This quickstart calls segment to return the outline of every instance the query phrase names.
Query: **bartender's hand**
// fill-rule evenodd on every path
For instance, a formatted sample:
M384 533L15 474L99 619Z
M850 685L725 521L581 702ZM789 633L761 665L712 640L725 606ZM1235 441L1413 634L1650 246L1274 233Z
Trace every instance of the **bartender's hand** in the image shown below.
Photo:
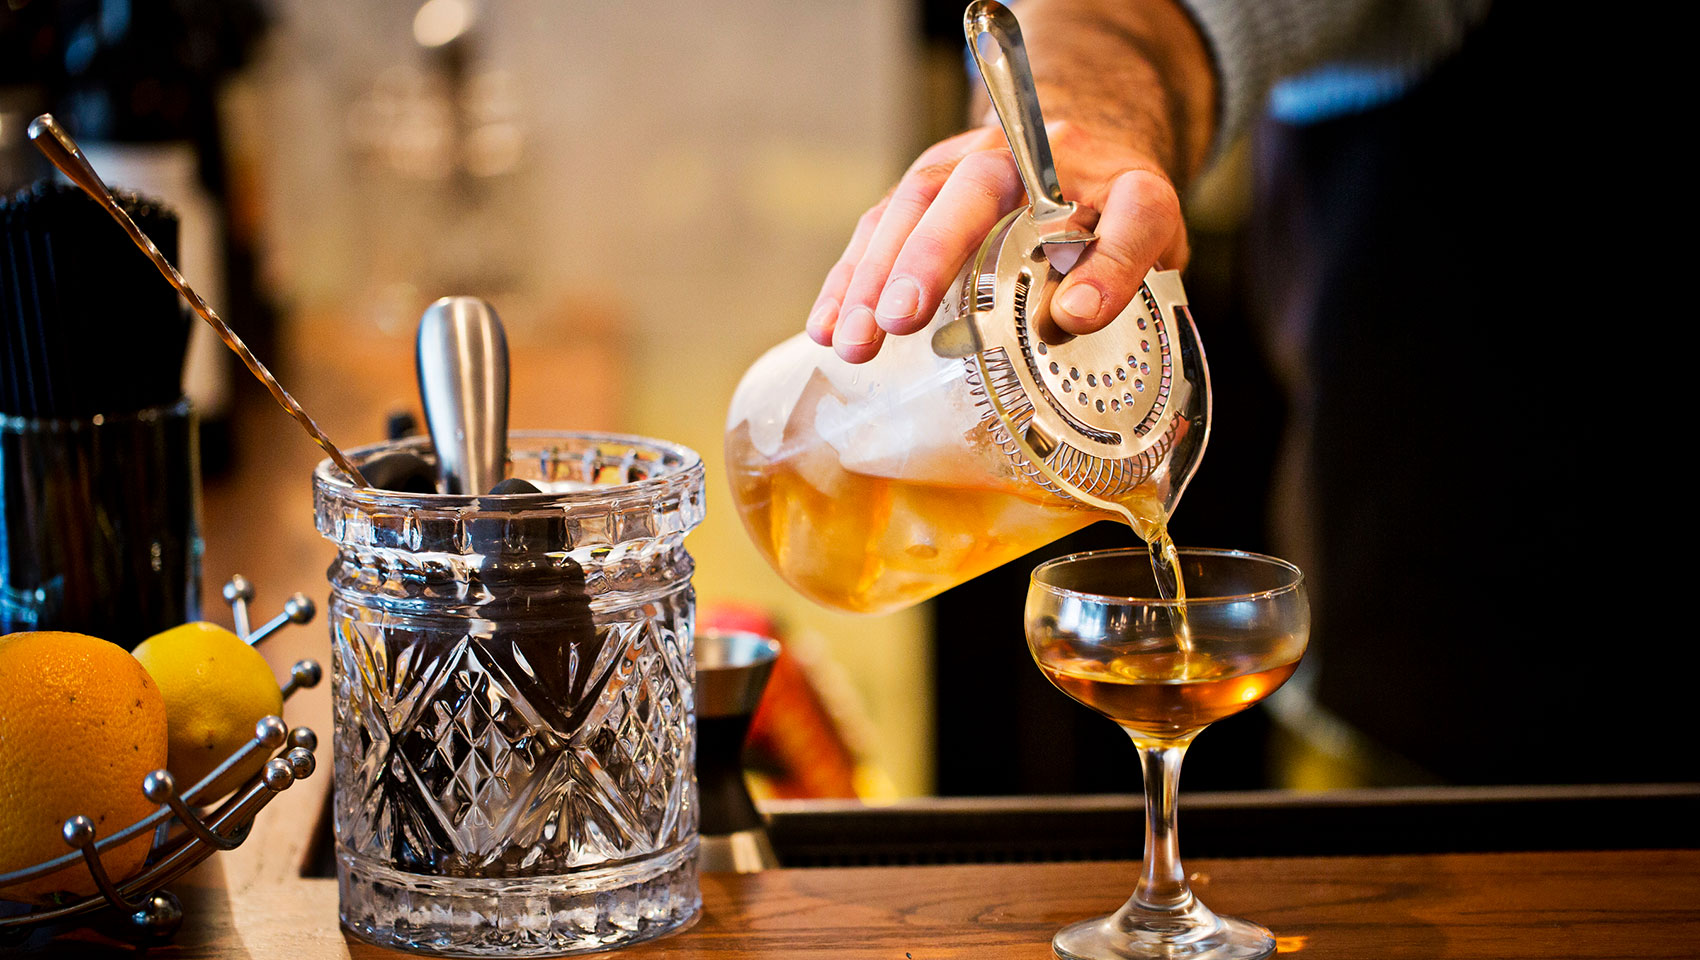
M1189 254L1175 179L1195 172L1208 148L1214 77L1203 45L1190 21L1170 0L1049 0L1028 0L1020 13L1042 107L1053 120L1047 127L1064 198L1081 204L1078 225L1099 235L1059 286L1051 302L1052 317L1064 331L1081 335L1100 329L1125 309L1152 266L1183 267ZM854 364L875 357L886 334L907 335L926 326L957 273L1003 215L1027 201L1001 128L991 123L943 141L923 152L892 191L862 216L842 256L830 271L807 319L809 336Z

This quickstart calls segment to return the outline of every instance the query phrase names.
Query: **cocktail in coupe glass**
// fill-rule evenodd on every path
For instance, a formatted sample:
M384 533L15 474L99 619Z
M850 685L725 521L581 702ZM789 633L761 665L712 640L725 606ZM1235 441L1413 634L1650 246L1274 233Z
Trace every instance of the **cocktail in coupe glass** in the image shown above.
M1256 554L1220 550L1180 549L1186 600L1163 599L1143 548L1078 553L1042 564L1032 574L1023 621L1031 652L1046 677L1060 690L1123 727L1138 747L1144 776L1146 828L1142 873L1132 897L1115 914L1069 924L1052 939L1055 953L1066 960L1124 960L1128 958L1262 958L1274 953L1275 941L1267 929L1247 921L1215 915L1192 894L1177 853L1176 796L1182 757L1194 737L1208 724L1248 708L1279 688L1294 672L1308 642L1309 612L1301 570L1286 561Z

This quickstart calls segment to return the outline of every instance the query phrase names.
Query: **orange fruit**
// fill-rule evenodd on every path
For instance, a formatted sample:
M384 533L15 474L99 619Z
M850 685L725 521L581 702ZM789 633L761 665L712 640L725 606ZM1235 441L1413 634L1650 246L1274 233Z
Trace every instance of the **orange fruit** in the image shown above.
M149 814L157 807L141 792L144 777L167 762L166 706L155 682L130 654L115 644L83 634L43 631L0 635L0 874L19 869L71 852L60 833L65 820L81 814L95 823L97 838L107 836ZM84 864L80 862L52 874L0 889L0 899L43 901L62 891L81 897L97 890ZM107 872L117 882L135 872L149 852L151 830L100 857Z

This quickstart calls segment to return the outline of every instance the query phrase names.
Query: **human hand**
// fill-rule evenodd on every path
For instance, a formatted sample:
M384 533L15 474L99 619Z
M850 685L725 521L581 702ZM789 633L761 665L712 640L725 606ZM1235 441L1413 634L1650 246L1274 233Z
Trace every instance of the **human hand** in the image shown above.
M886 334L907 335L925 327L960 269L1002 217L1026 198L1001 128L989 125L951 137L924 151L886 198L862 215L840 260L831 268L808 318L807 333L819 344L832 346L843 360L858 364L876 356ZM1064 197L1079 203L1078 226L1096 230L1098 237L1060 284L1051 302L1052 318L1063 331L1079 335L1102 329L1126 307L1153 266L1184 267L1189 252L1177 193L1160 163L1147 152L1065 121L1046 125Z

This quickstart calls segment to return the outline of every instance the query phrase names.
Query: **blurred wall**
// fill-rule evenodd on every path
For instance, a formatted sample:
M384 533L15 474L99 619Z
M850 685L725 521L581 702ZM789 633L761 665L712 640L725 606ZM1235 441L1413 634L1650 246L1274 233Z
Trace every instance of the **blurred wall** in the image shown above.
M294 324L321 324L329 335L290 339L332 352L348 337L388 339L398 355L411 357L411 332L425 303L448 292L486 295L505 317L516 367L515 426L616 429L675 439L702 452L710 474L710 518L692 538L700 603L753 602L776 614L797 651L818 664L837 706L876 769L872 793L925 793L931 782L931 686L922 613L875 619L831 615L802 600L772 574L748 541L729 502L720 453L725 407L742 372L764 349L799 331L814 294L860 212L879 197L914 154L924 105L914 96L920 54L911 4L894 0L796 4L773 0L726 5L508 0L478 4L461 38L431 49L415 40L417 4L282 0L260 66L229 97L235 153L257 185L266 278ZM611 369L524 371L575 338L601 338ZM550 385L591 377L618 396L602 408L551 404ZM421 31L434 40L463 12L438 0Z

